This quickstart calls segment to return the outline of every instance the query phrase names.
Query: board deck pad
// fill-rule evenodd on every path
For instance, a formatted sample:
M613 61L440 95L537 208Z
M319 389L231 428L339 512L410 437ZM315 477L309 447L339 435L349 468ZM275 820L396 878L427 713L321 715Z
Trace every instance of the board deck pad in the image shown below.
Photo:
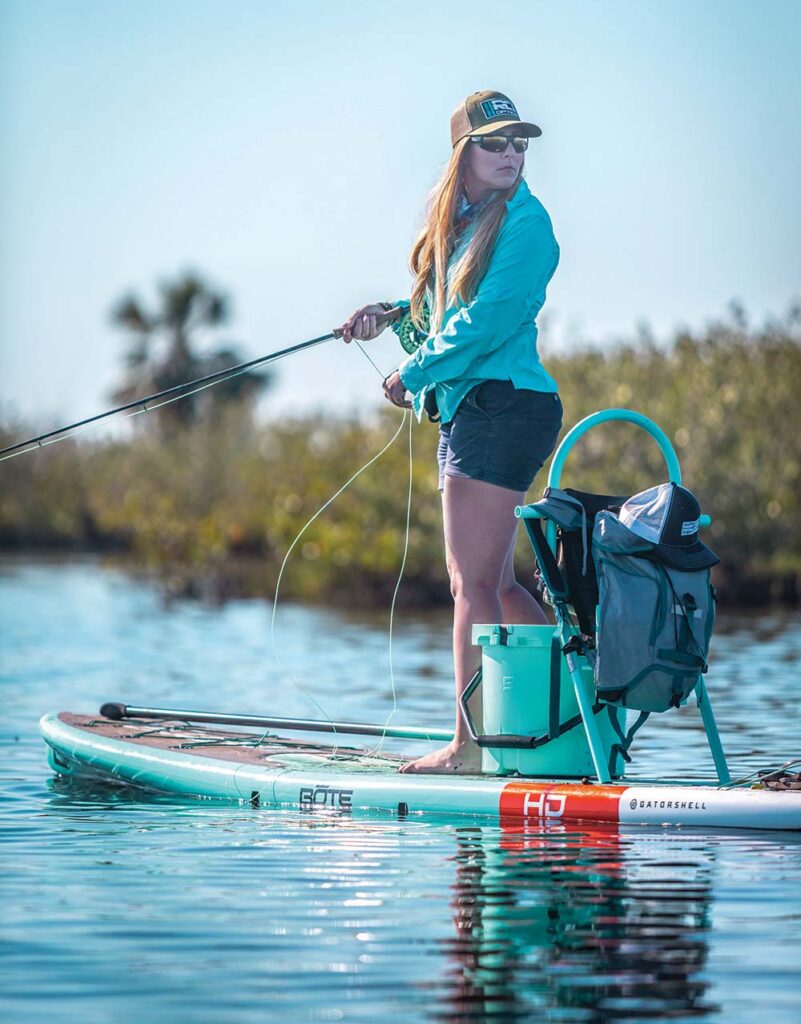
M58 717L60 721L75 728L89 731L99 736L167 751L181 752L238 763L277 767L299 767L322 770L327 766L335 770L347 767L347 771L382 772L395 773L408 758L390 753L379 753L346 745L321 744L294 738L281 737L267 731L239 732L214 729L177 720L128 719L117 721L101 717L62 712Z

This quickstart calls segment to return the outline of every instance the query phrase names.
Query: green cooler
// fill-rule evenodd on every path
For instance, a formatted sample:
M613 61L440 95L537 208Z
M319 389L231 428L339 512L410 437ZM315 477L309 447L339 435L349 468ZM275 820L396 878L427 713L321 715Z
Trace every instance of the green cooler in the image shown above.
M478 624L473 626L473 643L482 648L482 683L483 735L503 735L542 736L548 734L551 678L552 650L555 627L548 625L490 625ZM594 777L595 771L583 724L580 720L575 726L556 738L535 748L482 747L482 772L501 775L517 773L522 775L562 778ZM559 722L564 723L580 714L573 681L560 649L557 662L560 673ZM610 721L608 708L604 706L595 715L607 763L617 737ZM583 658L577 657L581 679L591 704L596 700L591 667ZM615 763L613 775L622 774ZM614 714L620 714L619 708L612 708Z

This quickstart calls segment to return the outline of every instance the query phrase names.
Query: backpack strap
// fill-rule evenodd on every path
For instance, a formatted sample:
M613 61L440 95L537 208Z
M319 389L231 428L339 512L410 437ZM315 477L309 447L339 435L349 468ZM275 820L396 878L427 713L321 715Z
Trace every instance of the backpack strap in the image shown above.
M617 719L613 705L607 703L607 708L611 724L620 741L612 745L609 764L611 775L613 771L616 754L620 754L627 763L631 763L632 759L628 751L636 733L649 717L650 712L642 711L633 725L625 735Z
M549 592L553 598L565 600L568 596L568 589L553 552L547 541L542 526L542 520L538 518L531 519L525 518L524 523L542 575Z

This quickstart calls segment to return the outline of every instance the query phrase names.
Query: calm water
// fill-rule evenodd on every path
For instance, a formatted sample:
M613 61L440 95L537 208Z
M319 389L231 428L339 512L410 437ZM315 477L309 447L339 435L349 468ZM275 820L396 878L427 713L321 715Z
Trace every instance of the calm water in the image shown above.
M307 716L318 714L287 676L309 689L332 717L383 720L391 708L385 619L285 606L279 613L277 639L283 668L276 666L269 645L269 605L245 601L214 610L186 602L164 607L154 591L94 562L53 563L0 562L0 600L3 774L0 807L2 829L0 1007L12 1021L117 1022L153 1015L170 1022L369 1021L637 1021L660 1019L795 1024L801 1019L801 835L649 829L504 829L464 820L402 822L379 817L325 818L143 797L101 788L67 786L51 779L35 723L48 710L94 711L102 700ZM801 617L773 616L726 624L716 637L710 689L735 775L800 756ZM446 617L401 618L394 646L400 723L449 726L451 689ZM640 772L709 773L709 763L693 708L646 725L635 747Z

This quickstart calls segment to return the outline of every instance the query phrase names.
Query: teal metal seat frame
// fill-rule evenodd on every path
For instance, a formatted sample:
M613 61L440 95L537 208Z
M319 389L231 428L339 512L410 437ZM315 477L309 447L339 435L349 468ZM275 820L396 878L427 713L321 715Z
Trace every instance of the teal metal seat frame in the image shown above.
M628 409L607 409L595 413L582 420L571 429L561 442L553 458L548 478L548 486L555 489L561 487L561 477L568 455L578 441L594 427L613 421L629 422L641 428L655 440L666 463L669 480L681 485L681 471L677 455L665 433L652 421L642 414ZM593 710L581 673L578 658L583 655L572 649L576 642L570 643L571 637L579 637L579 629L572 621L568 610L563 601L553 600L553 606L557 621L557 628L571 678L598 781L603 784L611 782L611 774L604 752ZM704 680L702 675L694 691L697 704L720 784L727 785L732 781ZM516 507L515 515L522 520L544 518L534 504ZM545 537L551 551L556 555L556 524L546 518ZM711 521L709 516L701 515L701 526L708 526Z

